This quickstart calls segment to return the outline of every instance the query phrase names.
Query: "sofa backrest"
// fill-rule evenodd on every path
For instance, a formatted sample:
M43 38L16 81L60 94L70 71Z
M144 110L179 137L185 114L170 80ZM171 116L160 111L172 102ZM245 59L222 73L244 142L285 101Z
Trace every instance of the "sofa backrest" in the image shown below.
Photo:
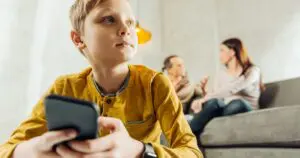
M299 105L300 103L300 77L298 78L297 78L281 81L266 84L266 89L261 95L259 101L260 108L267 108L283 106Z

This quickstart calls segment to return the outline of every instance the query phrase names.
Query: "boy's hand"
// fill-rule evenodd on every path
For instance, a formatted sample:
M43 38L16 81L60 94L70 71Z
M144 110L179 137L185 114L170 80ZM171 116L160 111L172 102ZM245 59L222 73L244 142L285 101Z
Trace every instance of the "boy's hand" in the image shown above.
M111 157L115 158L124 157L132 158L141 157L144 149L144 144L130 137L126 129L123 124L120 120L114 118L104 117L99 117L98 121L101 128L107 129L111 131L111 134L107 135L107 136L92 140L80 141L74 141L69 143L70 148L62 145L57 148L57 152L60 156L65 157L84 157L88 158L101 157Z
M76 136L76 131L72 130L62 130L60 131L54 131L48 132L42 135L43 136L36 137L30 140L20 144L17 146L13 154L12 158L21 158L25 156L25 157L36 158L60 158L60 157L57 153L52 150L53 146L58 143L74 139Z

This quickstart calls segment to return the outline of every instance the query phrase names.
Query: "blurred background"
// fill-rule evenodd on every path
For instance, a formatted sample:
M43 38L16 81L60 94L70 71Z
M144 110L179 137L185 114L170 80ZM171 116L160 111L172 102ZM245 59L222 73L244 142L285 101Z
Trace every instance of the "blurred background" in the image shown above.
M176 54L184 58L191 81L198 82L203 76L209 75L213 81L219 70L219 44L225 39L231 37L237 37L241 38L254 62L261 68L264 82L269 82L288 79L300 76L300 0L294 0L184 0L129 0L142 27L152 32L152 39L147 43L139 46L139 52L131 63L143 64L160 71L165 57L171 54ZM1 101L0 108L0 143L4 142L13 130L30 112L36 102L57 76L67 73L78 72L88 66L87 62L73 45L69 37L71 27L68 17L69 8L74 0L0 0L0 85L1 89L0 94Z

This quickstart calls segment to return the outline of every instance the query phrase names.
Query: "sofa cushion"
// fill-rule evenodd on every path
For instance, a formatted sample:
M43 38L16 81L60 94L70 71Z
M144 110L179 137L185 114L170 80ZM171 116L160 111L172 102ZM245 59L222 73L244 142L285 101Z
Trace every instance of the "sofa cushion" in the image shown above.
M261 144L265 143L286 144L290 144L296 146L300 144L300 106L296 106L280 107L268 109L254 111L250 112L226 117L222 117L216 118L209 122L205 128L204 131L200 137L201 139L201 143L205 146L233 145L246 144Z
M299 95L300 91L300 77L296 78L275 82L274 82L266 84L266 89L261 95L259 101L260 108L264 108L277 107L295 105L299 105L300 103L300 99Z
M292 149L284 148L286 149L280 148L242 148L240 149L206 149L205 152L206 157L211 158L299 158L300 152L300 150L298 149Z
M273 84L268 84L267 83L266 88L261 94L259 100L259 108L262 109L268 108L272 106L276 105L275 100L279 92L279 89L280 87L278 83L271 83Z

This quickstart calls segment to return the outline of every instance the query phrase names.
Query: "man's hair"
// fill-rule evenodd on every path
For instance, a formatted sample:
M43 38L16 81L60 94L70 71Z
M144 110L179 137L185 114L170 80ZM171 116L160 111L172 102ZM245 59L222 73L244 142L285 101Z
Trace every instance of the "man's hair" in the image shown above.
M172 68L171 58L172 59L180 56L175 55L171 55L167 57L166 57L163 63L163 65L162 72L163 72L168 69Z
M77 32L80 33L82 33L84 29L84 23L87 16L91 11L93 9L105 0L75 0L75 3L71 6L69 15L73 29Z

